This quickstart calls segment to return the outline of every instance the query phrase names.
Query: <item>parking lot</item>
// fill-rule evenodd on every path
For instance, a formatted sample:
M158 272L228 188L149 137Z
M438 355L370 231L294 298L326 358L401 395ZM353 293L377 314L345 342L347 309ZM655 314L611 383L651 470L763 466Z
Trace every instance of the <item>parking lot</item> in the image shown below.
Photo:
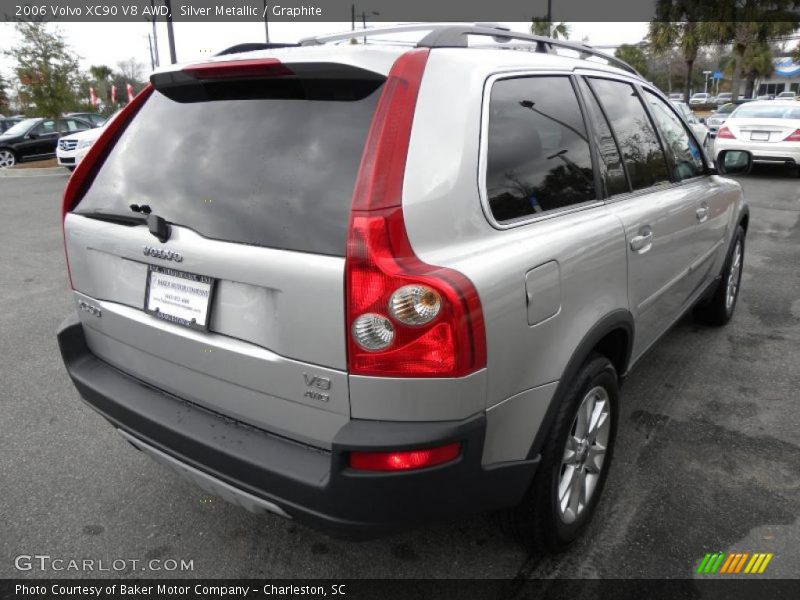
M212 498L131 448L103 419L81 402L63 367L54 337L58 324L74 308L68 288L61 233L60 198L68 176L0 177L0 242L3 260L0 264L0 408L0 577L127 576L303 578L396 577L480 578L589 577L690 577L706 551L775 552L766 577L800 576L800 284L800 181L792 171L763 167L741 178L752 212L741 295L735 317L727 328L713 329L697 325L687 316L641 363L625 384L615 459L599 510L586 538L562 555L545 557L532 554L503 535L492 515L421 528L385 539L361 543L337 541L279 517L253 515ZM68 559L192 559L192 572L130 572L91 573L14 570L14 556L37 553Z

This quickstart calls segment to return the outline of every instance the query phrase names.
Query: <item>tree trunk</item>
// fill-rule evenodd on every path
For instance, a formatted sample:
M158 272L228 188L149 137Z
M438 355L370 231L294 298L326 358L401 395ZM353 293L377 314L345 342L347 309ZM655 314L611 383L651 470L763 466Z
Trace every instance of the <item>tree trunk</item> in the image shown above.
M692 82L694 59L686 60L686 76L685 81L684 100L688 105L690 97L690 90Z
M747 80L744 94L746 98L752 98L755 85L755 79L756 79L755 75L750 75Z
M732 99L734 102L738 100L740 83L741 76L740 78L742 55L743 49L735 48L734 51L734 67L731 86Z

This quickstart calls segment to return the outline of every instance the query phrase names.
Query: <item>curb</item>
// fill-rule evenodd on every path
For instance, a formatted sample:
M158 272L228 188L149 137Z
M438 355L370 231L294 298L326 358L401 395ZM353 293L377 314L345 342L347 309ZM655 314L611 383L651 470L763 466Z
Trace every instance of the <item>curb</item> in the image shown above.
M47 176L70 175L69 171L65 168L61 167L50 167L46 168L10 169L0 169L0 178L6 177L15 178L42 177Z

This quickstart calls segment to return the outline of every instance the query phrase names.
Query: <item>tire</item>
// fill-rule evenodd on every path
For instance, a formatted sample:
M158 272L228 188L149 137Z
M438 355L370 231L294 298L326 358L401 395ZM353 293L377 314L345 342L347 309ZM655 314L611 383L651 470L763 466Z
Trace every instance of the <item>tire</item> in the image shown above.
M618 418L619 392L617 373L611 362L604 356L593 354L582 365L561 402L542 451L540 464L531 486L520 505L504 515L506 529L519 541L540 551L559 552L580 536L590 521L602 492L611 462ZM596 412L602 419L589 419L588 428L583 425L585 412L592 401ZM578 485L584 481L587 485L576 489L568 485L569 480ZM591 422L598 422L592 439ZM578 492L582 489L589 494L584 498ZM583 441L576 444L576 438Z
M18 158L14 151L7 148L0 148L0 168L7 168L15 166L18 162Z
M745 247L745 233L742 227L738 226L735 233L722 270L722 277L710 299L694 309L694 316L699 322L713 326L722 326L728 323L733 315L739 295Z

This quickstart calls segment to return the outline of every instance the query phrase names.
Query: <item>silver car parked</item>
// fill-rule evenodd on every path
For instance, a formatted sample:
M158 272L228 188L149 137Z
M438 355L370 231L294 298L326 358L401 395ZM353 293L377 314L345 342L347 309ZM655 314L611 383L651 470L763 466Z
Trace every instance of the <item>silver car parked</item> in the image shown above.
M64 199L65 245L77 312L57 333L64 362L82 397L136 447L210 491L251 510L277 513L343 535L373 535L432 519L501 508L513 531L529 543L561 550L582 532L595 510L611 463L619 412L620 384L644 354L683 314L692 309L707 323L723 326L732 316L738 295L748 214L739 184L716 174L694 134L667 99L626 64L586 46L487 27L426 24L376 30L377 34L421 32L417 45L346 44L352 33L306 40L296 47L268 47L161 70L95 143L70 180ZM736 155L722 165L738 168Z

